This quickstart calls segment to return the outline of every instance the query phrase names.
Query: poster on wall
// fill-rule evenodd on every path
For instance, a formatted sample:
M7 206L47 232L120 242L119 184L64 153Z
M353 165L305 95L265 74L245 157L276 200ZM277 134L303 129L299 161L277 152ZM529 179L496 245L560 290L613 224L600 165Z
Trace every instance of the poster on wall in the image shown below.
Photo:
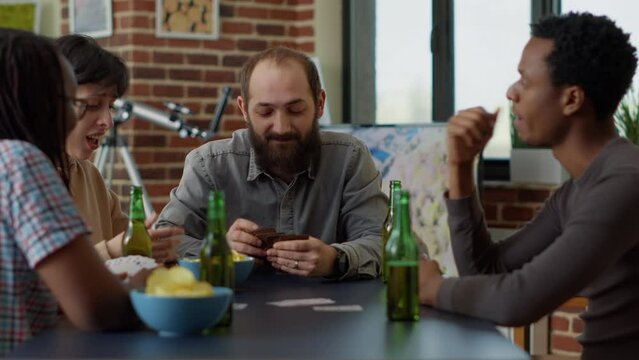
M112 0L69 0L69 14L70 32L84 34L95 38L108 37L112 35L112 25L113 21L112 10Z
M447 160L446 123L426 124L378 125L369 126L341 125L320 126L322 130L348 133L358 138L368 147L376 167L382 176L382 188L388 196L390 180L401 180L403 190L407 190L411 195L411 226L415 239L423 252L427 251L430 257L438 261L443 272L449 276L457 276L458 272L454 260L447 221L448 217L443 195L447 187Z
M17 29L39 33L41 8L41 0L0 0L0 27L7 28Z
M156 36L162 38L203 39L219 39L219 0L156 0Z

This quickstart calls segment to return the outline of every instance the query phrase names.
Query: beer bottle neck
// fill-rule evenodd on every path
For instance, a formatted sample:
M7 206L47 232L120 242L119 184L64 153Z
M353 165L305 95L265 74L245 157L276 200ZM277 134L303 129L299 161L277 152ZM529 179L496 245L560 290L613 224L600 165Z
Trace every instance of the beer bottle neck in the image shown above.
M141 190L136 189L131 192L129 217L131 220L144 221L145 219L144 207L143 202Z
M400 182L396 180L392 180L390 184L390 199L389 210L391 217L395 212L395 207L397 203L395 196L395 193L401 191L401 182Z
M215 216L213 217L209 217L208 220L207 227L207 231L210 233L215 233L223 231L222 220L219 216Z
M400 206L400 212L401 230L402 234L411 234L411 224L410 213L409 202L408 198L407 198L402 195Z
M401 210L400 205L401 191L396 187L393 191L391 199L391 214L393 222L393 229L401 229Z
M213 236L211 239L217 241L220 236L224 237L226 232L225 227L226 227L225 220L225 208L223 195L219 192L212 192L209 197L209 202L207 218L208 218L207 227L207 233L212 234L221 235L219 236Z

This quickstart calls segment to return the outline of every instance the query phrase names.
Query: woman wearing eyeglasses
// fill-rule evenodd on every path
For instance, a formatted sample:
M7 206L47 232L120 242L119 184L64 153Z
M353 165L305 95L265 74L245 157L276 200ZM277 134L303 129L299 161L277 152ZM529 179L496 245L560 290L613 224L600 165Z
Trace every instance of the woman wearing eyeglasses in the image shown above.
M129 78L126 67L122 60L101 47L90 37L75 34L61 37L56 41L64 55L72 65L78 84L77 90L72 101L78 120L77 125L69 135L66 142L67 152L70 156L70 189L75 202L81 214L92 230L92 239L99 254L104 260L122 256L122 239L128 223L128 218L122 210L118 196L106 186L99 172L89 160L92 155L99 147L102 139L113 126L113 102L127 90ZM160 262L175 260L174 242L167 239L183 233L182 229L174 227L158 229L148 229L153 241L153 257Z
M66 137L76 124L71 101L75 94L76 85L70 67L50 40L27 32L0 28L0 301L0 357L40 331L55 324L59 317L58 304L74 325L86 329L116 329L135 326L137 318L129 300L128 291L119 280L108 271L87 240L89 230L79 215L67 190L69 175L65 144Z

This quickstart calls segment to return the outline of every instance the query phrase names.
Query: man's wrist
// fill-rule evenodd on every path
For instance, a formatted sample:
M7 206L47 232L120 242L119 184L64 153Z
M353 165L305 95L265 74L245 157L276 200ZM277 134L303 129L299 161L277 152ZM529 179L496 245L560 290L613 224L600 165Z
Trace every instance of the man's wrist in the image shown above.
M440 288L443 282L443 276L439 275L441 276L435 277L432 281L432 283L430 288L429 301L431 306L436 307L437 305L437 298L439 291Z
M341 278L343 276L348 272L349 268L349 261L347 253L343 250L337 247L332 247L336 252L333 269L333 277Z
M449 192L449 198L453 200L470 196L472 193L474 187L473 174L473 162L468 163L462 163L453 165L449 164L448 168L449 172L449 182L448 186Z

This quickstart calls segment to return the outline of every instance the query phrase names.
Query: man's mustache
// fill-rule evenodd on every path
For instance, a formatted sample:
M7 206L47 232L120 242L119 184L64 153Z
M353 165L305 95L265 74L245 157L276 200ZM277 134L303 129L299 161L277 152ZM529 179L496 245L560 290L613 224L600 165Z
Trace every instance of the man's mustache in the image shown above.
M273 140L276 141L282 141L301 140L301 136L300 135L296 133L291 132L289 133L279 134L271 133L267 133L265 136L266 140L269 141Z

